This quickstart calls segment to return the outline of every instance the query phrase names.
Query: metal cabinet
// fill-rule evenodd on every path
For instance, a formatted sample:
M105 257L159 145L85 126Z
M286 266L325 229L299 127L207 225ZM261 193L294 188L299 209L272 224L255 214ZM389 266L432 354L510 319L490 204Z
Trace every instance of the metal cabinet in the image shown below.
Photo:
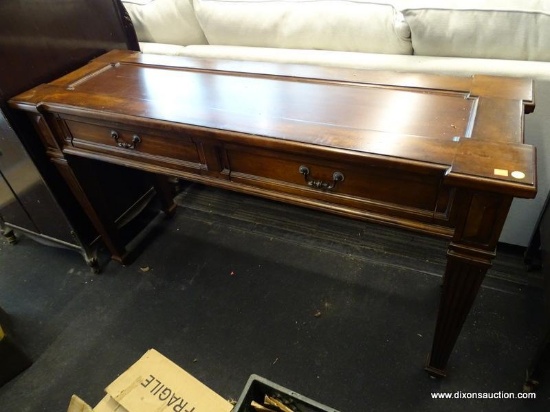
M13 229L24 232L40 240L80 250L82 246L61 208L53 196L41 175L2 112L0 112L0 216L3 226L3 232L11 242L15 241ZM91 260L92 256L85 251L84 255Z

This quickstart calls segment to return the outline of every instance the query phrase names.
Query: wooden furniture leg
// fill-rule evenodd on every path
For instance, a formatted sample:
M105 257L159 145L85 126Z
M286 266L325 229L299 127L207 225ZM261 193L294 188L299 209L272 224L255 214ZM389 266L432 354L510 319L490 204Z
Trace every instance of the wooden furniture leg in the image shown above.
M431 353L429 354L425 370L434 377L445 377L447 363L463 325L473 304L486 273L489 268L494 257L498 240L511 203L511 198L504 196L481 192L473 192L466 190L462 190L457 193L457 205L458 214L455 234L448 248L446 270L444 275L439 308Z
M110 253L113 260L123 264L129 263L132 258L131 253L125 246L125 242L120 238L120 231L116 219L109 207L101 186L94 174L93 163L83 158L55 158L54 162L70 186L77 199L88 215ZM177 206L174 201L174 191L169 182L168 177L161 175L155 175L154 184L155 190L160 201L163 212L169 217L173 216Z
M83 159L74 159L69 166L67 159L58 157L52 160L68 184L76 198L87 214L98 233L101 235L102 240L109 251L113 259L123 264L127 262L128 254L125 245L121 238L114 218L110 212L108 206L102 201L103 197L97 180L93 174L93 167ZM93 195L93 201L90 196Z

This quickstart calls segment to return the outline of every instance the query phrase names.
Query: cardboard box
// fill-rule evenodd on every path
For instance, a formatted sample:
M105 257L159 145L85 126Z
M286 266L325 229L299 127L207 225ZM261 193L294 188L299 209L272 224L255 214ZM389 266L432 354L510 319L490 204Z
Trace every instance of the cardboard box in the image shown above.
M168 359L152 348L140 359L106 388L107 395L93 408L76 396L72 398L67 412L227 412L231 412L233 405Z

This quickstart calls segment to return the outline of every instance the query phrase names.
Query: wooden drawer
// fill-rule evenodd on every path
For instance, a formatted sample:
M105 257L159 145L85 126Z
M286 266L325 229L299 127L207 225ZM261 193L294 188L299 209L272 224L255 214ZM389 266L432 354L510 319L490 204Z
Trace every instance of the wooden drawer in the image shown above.
M230 178L234 182L313 199L356 209L432 222L439 219L441 224L447 221L452 198L449 192L442 184L444 170L438 168L413 171L410 167L382 167L363 163L341 162L310 155L301 156L290 153L259 149L255 149L229 145L224 148L231 172Z
M75 148L87 149L117 156L121 158L138 160L141 162L145 161L163 167L179 170L200 170L202 167L198 151L196 146L189 136L165 133L161 136L147 131L137 130L125 125L105 125L65 118L64 123L66 130L66 142Z

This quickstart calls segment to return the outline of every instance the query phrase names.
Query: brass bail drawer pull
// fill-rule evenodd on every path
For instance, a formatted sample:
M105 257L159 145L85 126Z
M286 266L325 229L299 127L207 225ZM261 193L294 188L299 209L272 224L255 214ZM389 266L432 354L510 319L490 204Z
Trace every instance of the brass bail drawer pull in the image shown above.
M299 168L299 173L303 175L306 182L308 186L318 189L325 190L331 190L335 187L338 182L344 181L344 174L338 171L335 171L332 176L333 180L332 182L325 182L321 180L317 180L309 178L310 172L308 167L302 164Z
M138 143L141 143L141 138L136 134L133 135L132 139L132 143L128 143L121 141L119 141L119 133L113 130L111 132L111 136L115 141L118 147L120 147L126 149L135 149Z

